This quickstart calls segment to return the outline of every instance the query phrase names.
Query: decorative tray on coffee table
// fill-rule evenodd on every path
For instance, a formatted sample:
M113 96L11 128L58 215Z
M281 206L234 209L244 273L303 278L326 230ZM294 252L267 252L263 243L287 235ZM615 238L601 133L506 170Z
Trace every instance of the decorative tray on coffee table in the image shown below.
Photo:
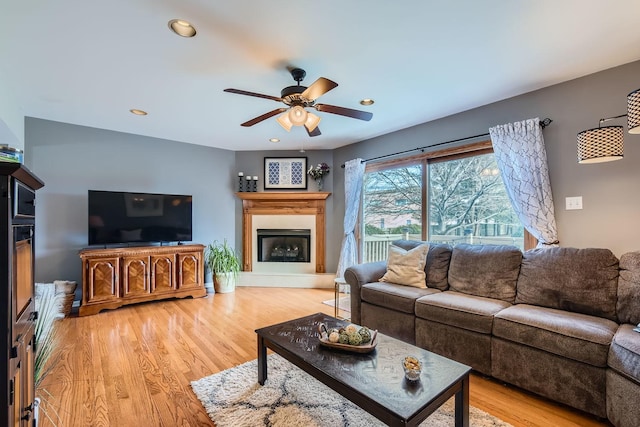
M321 323L318 327L319 333L319 339L320 345L330 348L359 353L368 353L374 350L377 344L377 330L370 331L371 337L370 341L364 344L356 345L345 344L337 342L332 342L329 340L327 332L330 328L327 328L325 324Z

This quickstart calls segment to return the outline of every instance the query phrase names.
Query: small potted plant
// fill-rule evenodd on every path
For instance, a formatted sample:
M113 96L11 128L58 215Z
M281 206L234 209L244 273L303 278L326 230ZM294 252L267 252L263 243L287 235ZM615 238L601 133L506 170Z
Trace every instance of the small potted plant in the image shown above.
M226 238L222 243L215 241L207 246L205 253L206 264L213 275L215 292L220 293L226 293L235 291L236 282L241 268L240 261L234 250L229 245Z

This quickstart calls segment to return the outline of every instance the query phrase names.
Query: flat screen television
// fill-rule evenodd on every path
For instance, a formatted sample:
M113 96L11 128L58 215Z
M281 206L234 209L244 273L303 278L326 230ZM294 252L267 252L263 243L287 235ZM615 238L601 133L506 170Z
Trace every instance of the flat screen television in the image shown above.
M157 194L88 190L88 245L128 244L133 243L178 242L192 241L192 195Z

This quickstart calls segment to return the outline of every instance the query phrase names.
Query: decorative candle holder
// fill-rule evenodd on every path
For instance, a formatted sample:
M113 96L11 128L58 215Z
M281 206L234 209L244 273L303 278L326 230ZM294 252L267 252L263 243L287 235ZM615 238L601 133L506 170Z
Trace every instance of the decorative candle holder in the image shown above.
M258 176L253 176L253 179L251 183L251 191L253 192L257 192L257 186Z
M243 176L244 176L243 172L239 172L238 174L239 184L239 192L243 192Z
M250 182L252 178L251 176L247 176L246 178L245 189L246 192L250 192L251 190L251 182Z

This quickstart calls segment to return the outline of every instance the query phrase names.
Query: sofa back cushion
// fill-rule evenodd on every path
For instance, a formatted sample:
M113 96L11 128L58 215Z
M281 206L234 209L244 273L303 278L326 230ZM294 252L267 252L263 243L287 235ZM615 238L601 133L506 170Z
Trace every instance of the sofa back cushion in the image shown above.
M483 297L498 299L506 302L513 303L516 295L516 286L522 258L522 252L514 246L498 245L481 245L459 244L453 248L448 277L450 289L467 294Z
M623 254L620 258L619 267L620 267L618 283L617 315L620 323L630 323L635 325L640 323L640 252L630 252Z
M443 291L448 289L448 271L452 252L452 248L449 244L420 241L404 240L397 240L391 243L406 250L409 250L425 243L429 244L429 250L426 261L425 270L427 287L438 289Z
M583 249L554 247L528 250L524 254L517 286L516 303L529 304L597 316L617 321L616 310L616 302L619 261L610 250L593 248Z

